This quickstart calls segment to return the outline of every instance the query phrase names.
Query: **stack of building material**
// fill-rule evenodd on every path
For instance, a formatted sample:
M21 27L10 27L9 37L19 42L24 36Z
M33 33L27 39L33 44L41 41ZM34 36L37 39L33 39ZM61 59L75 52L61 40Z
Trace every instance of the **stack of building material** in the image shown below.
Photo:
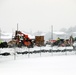
M35 44L39 46L45 45L44 44L44 36L35 36Z

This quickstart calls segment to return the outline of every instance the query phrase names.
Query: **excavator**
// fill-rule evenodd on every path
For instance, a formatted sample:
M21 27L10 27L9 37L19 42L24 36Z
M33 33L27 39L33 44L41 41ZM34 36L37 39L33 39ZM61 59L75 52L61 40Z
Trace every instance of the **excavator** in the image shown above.
M29 48L33 48L34 42L33 44L33 40L28 37L29 36L25 34L20 31L15 31L15 35L13 39L12 38L12 42L11 40L8 44L13 43L14 46L20 47L25 46Z

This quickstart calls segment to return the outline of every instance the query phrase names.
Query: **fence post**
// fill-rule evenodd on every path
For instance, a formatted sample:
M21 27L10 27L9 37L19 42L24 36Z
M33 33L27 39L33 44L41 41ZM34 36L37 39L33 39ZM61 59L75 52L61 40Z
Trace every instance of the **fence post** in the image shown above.
M51 40L54 40L53 39L53 25L51 25ZM53 56L53 41L52 41L51 48L52 52L51 52Z
M13 48L14 50L14 60L16 60L16 46L15 44Z
M28 59L30 56L30 52L29 54L30 49L28 47Z
M40 45L40 58L41 56L41 43Z

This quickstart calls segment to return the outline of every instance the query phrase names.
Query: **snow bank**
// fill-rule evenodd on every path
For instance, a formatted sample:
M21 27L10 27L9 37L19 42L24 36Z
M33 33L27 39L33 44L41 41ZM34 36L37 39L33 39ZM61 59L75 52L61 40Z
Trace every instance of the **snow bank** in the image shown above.
M58 47L56 46L52 47L49 45L45 46L40 47L36 46L33 48L29 48L25 47L21 48L16 48L15 49L18 53L19 52L29 51L27 50L32 51L45 50L51 50L49 49L56 50L62 50L67 49L72 50L74 48L72 46L66 47ZM14 52L14 49L14 48L0 48L0 53L8 52L12 53L10 52Z

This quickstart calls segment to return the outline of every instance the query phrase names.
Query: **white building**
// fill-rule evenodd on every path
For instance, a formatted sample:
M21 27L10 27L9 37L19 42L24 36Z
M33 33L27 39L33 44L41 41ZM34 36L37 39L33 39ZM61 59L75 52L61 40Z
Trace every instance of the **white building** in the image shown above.
M12 35L12 33L2 32L1 31L0 40L2 41L6 41L7 42L11 40L12 40L13 33Z

